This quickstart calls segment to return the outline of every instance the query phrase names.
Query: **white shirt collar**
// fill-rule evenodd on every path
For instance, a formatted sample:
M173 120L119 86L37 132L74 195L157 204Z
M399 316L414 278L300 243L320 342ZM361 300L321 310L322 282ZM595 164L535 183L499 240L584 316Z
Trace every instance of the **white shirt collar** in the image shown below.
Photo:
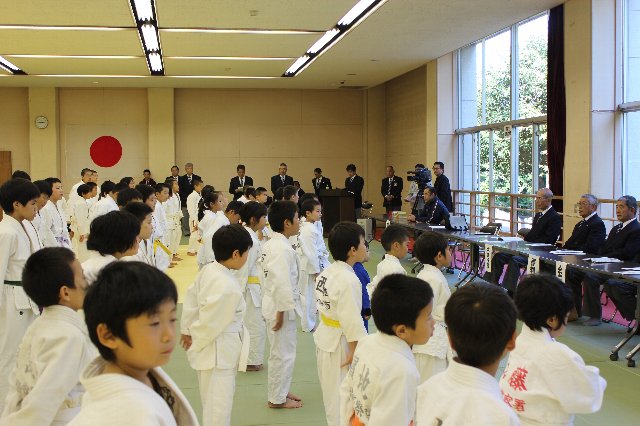
M622 225L621 229L623 229L630 223L635 220L636 220L638 219L634 217L634 218L631 219L622 223Z
M551 204L548 208L541 212L541 216L542 216L549 211L552 207Z
M588 217L583 218L584 221L587 221L592 217L598 213L594 211L594 212L587 216Z

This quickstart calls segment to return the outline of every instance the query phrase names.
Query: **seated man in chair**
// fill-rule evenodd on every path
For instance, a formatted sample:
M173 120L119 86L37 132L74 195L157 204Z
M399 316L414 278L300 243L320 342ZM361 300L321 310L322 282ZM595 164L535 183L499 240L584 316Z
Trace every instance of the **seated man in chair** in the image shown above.
M450 215L448 210L441 200L437 197L435 189L432 187L428 186L423 190L424 200L424 206L416 215L410 214L407 220L434 225L438 225L442 223L444 219Z
M551 204L553 193L547 188L543 188L537 191L535 199L535 207L539 212L534 216L532 227L528 233L524 236L524 241L532 243L538 243L555 244L559 237L562 226L562 218L554 209ZM491 271L484 274L483 279L497 285L505 264L509 264L502 284L512 296L515 291L518 280L520 276L520 268L527 264L527 258L522 256L516 256L501 252L494 255L491 264Z
M626 195L619 198L616 203L616 216L620 223L612 228L605 242L601 247L597 254L603 256L614 258L625 261L631 260L640 253L640 224L637 219L637 200L632 196ZM582 303L577 303L578 316L585 315L591 317L584 324L588 326L596 326L601 323L602 309L600 301L600 286L607 281L607 277L593 273L588 273L575 268L568 268L566 282L572 289L575 294L583 293ZM617 297L615 286L609 285L609 290ZM614 300L615 305L620 307L623 303L619 304ZM582 305L582 309L578 308Z

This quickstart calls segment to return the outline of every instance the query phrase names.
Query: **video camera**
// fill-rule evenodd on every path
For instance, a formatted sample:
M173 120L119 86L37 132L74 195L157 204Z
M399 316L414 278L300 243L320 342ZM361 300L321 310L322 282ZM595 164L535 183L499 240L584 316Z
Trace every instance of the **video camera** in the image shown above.
M419 189L422 191L426 187L430 185L431 181L431 171L425 168L416 168L415 170L407 171L407 181L415 181L418 185Z

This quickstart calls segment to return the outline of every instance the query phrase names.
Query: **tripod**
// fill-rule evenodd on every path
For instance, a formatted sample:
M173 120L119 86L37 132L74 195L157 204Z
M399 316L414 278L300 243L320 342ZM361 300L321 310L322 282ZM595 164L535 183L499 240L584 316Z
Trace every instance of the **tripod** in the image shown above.
M423 209L425 204L424 199L424 193L423 195L424 188L419 187L418 192L415 199L411 210L411 214L415 216Z

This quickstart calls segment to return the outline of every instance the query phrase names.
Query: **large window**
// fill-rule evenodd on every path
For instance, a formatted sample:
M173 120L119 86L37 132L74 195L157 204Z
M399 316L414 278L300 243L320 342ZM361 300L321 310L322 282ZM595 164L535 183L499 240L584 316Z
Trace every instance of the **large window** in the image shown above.
M459 140L460 189L493 192L530 194L548 184L548 173L546 148L547 74L547 35L548 13L529 19L458 50ZM496 208L495 219L508 226L511 206L508 197L496 197L493 201ZM529 222L532 216L532 201L524 198L518 203L518 220ZM483 217L490 201L487 196L478 200L476 216ZM469 206L461 206L461 213L469 213Z
M624 0L623 5L623 37L622 41L623 63L623 103L621 106L623 131L622 129L623 163L623 192L629 194L640 194L640 0Z

